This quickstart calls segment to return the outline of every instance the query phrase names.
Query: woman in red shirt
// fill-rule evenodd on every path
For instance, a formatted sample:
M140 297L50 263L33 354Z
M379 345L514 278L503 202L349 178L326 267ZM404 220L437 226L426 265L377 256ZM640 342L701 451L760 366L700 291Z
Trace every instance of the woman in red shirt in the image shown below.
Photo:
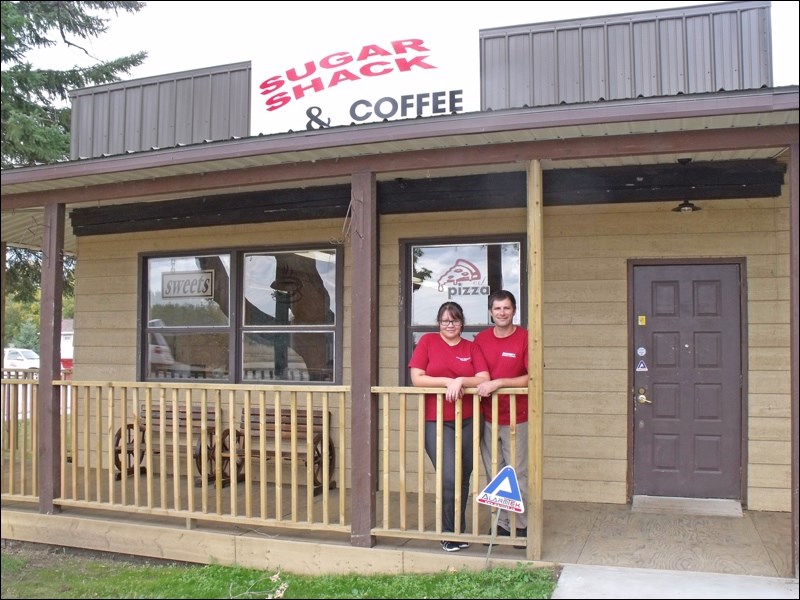
M441 305L437 314L439 332L424 334L415 349L409 363L411 381L415 387L445 387L442 409L443 422L442 509L442 532L454 532L455 522L456 453L455 438L455 402L462 402L461 461L461 531L465 531L466 519L466 509L469 492L469 481L473 468L472 422L473 410L473 396L464 397L463 388L472 388L489 379L488 370L481 357L477 362L472 356L472 342L461 337L464 324L463 308L457 303L448 301ZM436 469L437 423L437 394L426 394L425 411L425 450ZM445 551L454 552L469 547L469 543L444 540L440 543Z

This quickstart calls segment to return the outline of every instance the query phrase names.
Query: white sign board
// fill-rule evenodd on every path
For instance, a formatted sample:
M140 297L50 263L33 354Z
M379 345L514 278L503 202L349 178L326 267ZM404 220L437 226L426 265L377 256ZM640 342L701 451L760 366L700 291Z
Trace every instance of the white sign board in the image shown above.
M479 41L476 30L464 31L465 43L452 45L452 39L432 32L431 26L415 29L406 27L385 29L379 34L364 33L338 40L335 32L321 40L303 39L302 45L286 48L286 53L273 54L252 60L251 118L253 134L319 129L380 121L386 121L451 114L479 110L477 65L470 59L471 71L465 71L466 39L477 50Z
M478 503L518 513L524 513L524 507L515 470L510 466L505 466L475 499Z

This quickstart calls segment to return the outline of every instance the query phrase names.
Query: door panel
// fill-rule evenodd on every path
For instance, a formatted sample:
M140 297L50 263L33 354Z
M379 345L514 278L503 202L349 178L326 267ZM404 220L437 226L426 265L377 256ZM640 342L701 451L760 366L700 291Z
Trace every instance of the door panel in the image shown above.
M736 264L687 265L640 265L633 268L634 302L634 396L634 495L741 499L741 419L742 413L740 269Z

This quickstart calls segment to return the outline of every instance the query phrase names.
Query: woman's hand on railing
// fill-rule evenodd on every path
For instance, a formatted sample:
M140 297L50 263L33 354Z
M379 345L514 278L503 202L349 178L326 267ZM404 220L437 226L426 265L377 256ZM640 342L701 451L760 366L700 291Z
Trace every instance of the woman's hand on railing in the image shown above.
M445 394L445 399L449 402L453 402L459 399L463 396L463 380L461 377L452 379L450 383L447 386Z

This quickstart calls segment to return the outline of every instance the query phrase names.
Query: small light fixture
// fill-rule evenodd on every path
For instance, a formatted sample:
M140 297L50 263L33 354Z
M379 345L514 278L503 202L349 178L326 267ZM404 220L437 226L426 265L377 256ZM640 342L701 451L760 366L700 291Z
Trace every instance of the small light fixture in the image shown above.
M679 205L672 209L673 212L688 213L699 211L702 209L693 203L687 200L685 200L679 204Z

